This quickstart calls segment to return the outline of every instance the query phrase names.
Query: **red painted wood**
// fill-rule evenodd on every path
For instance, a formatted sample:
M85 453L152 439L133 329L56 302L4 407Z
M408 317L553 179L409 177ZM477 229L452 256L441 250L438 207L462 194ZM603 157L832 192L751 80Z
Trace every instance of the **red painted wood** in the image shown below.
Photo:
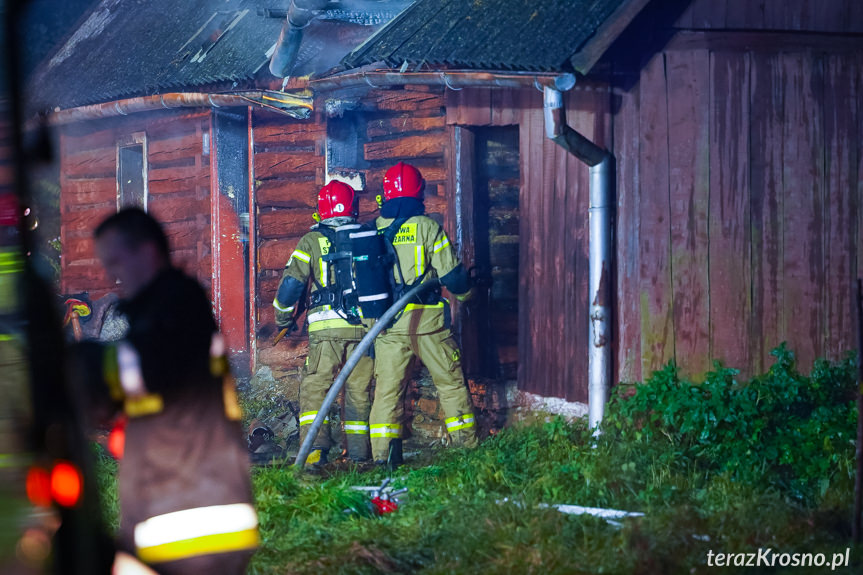
M279 238L287 236L301 236L306 233L315 222L312 218L312 213L309 209L303 208L301 209L283 209L262 211L258 217L258 234L260 238L268 239Z
M446 118L443 116L415 117L408 113L404 113L394 117L378 118L369 121L366 133L367 137L371 138L386 137L410 133L421 132L423 133L431 131L442 130L446 127Z
M751 344L753 356L753 371L763 372L774 362L769 352L783 340L785 332L785 319L783 305L784 290L783 225L784 200L782 167L784 161L783 136L783 71L777 56L754 54L751 61L751 122L750 126L751 166L750 170L751 200L752 281L753 307Z
M429 131L421 136L409 136L386 140L369 142L364 147L364 155L366 160L372 161L377 160L410 159L442 156L447 136L443 130Z
M852 278L863 277L863 104L859 95L863 90L863 55L859 54L850 62L856 69L857 82L856 83L858 96L857 101L857 136L856 145L852 149L856 147L857 165L856 186L851 188L857 192L853 194L854 205L856 208L857 218L855 234L855 249L857 256L853 261L856 265L852 272Z
M113 202L116 206L116 180L104 178L88 179L74 179L64 176L61 176L61 196L62 200L68 201L68 205L81 206L85 206L89 204L101 204Z
M620 108L614 118L614 134L617 184L615 190L617 209L615 216L616 242L615 260L616 276L616 306L614 326L616 344L614 356L616 367L614 381L633 382L642 381L641 353L640 259L640 204L641 198L639 182L640 170L639 160L641 140L639 128L640 100L639 86L637 84L629 91L615 94L620 98Z
M825 62L824 109L824 130L826 157L826 193L824 205L824 268L825 288L824 329L825 341L824 354L831 359L839 359L844 352L855 347L853 315L851 311L854 302L852 288L856 263L854 255L856 251L855 241L858 205L854 193L859 177L858 152L861 140L858 128L859 71L854 61L844 57L828 57Z
M536 193L535 181L540 175L542 156L541 146L535 145L535 136L541 117L535 109L528 109L522 100L523 114L520 129L520 147L522 183L520 195L520 235L521 239L519 301L520 317L519 388L528 391L535 392L542 383L542 373L539 368L542 360L538 352L539 323L538 308L534 306L534 301L537 297L535 282L543 270L541 261L537 258L542 246L542 229L537 218L542 212L543 195Z
M669 215L668 132L668 104L667 100L664 56L660 54L652 59L642 71L640 90L640 114L639 119L642 144L639 150L641 203L640 243L639 260L641 324L642 376L646 377L653 371L659 369L674 357L674 329L672 311L672 282L670 261Z
M676 23L677 27L697 29L730 29L806 31L844 33L860 33L863 29L863 15L858 0L694 0L684 11Z
M562 381L566 387L566 398L573 401L588 402L588 351L591 344L589 336L589 309L591 296L589 292L589 211L590 183L589 167L571 154L566 154L567 178L566 204L560 207L567 215L564 249L566 255L567 285L564 340L571 343L566 380ZM570 94L567 103L569 125L601 147L607 147L610 137L604 133L608 94L606 90L577 89Z
M258 266L259 270L281 270L283 269L301 236L284 236L275 240L267 240L259 242L258 253Z
M709 129L710 136L709 285L711 358L721 360L725 365L742 370L744 375L751 375L752 352L750 342L752 306L751 294L752 264L750 257L751 238L750 219L749 151L748 139L740 136L748 133L750 122L750 56L744 53L713 53L710 64L711 107Z
M675 356L682 372L687 375L696 377L710 368L708 252L708 228L710 156L709 128L709 55L707 51L673 52L666 52L666 67L668 107L668 161L671 258L670 263Z
M497 126L514 125L518 124L520 115L517 105L518 97L518 91L511 89L496 89L491 91L491 124Z
M440 87L431 92L423 91L393 90L386 90L374 91L369 94L371 102L375 105L377 110L386 111L412 111L417 112L421 115L437 115L444 104L444 88Z
M323 158L311 152L301 153L281 152L258 152L255 156L255 167L256 179L263 181L271 179L291 179L300 176L314 175L318 169L323 168Z
M179 158L189 158L193 160L202 154L203 146L201 135L195 131L195 125L185 126L191 132L177 132L164 139L148 139L148 161L151 166L164 162L174 162Z
M798 355L799 366L808 370L814 359L822 355L822 315L824 308L824 276L823 217L824 185L822 105L823 75L822 62L808 55L790 54L781 58L784 75L785 107L784 130L784 160L783 185L785 198L783 238L784 274L784 303L786 322L785 337Z
M550 369L547 379L552 396L566 397L570 395L568 387L573 383L567 376L577 350L577 342L560 336L565 335L565 321L576 320L569 312L572 300L567 298L567 280L574 276L574 254L566 252L567 225L571 225L567 211L568 187L567 152L559 146L547 144L548 138L542 138L545 149L545 158L548 167L544 169L544 193L548 201L544 205L544 213L546 241L544 263L546 267L544 280L545 302L545 331L546 355Z
M116 148L112 146L111 148L103 148L73 153L68 155L64 158L63 167L64 174L68 177L77 178L87 178L116 177Z
M209 210L209 200L198 199L196 192L192 190L191 192L184 192L172 194L160 194L150 196L148 200L148 211L161 222L165 223L194 220L199 215L207 214ZM196 227L195 231L200 237L202 230Z

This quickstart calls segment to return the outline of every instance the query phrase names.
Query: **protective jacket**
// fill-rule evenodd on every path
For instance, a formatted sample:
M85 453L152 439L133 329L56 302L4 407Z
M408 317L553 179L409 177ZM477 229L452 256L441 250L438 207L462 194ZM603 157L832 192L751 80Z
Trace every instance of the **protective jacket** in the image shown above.
M292 313L309 281L310 301L307 317L309 336L309 351L303 370L303 377L300 387L300 440L303 440L337 374L366 332L365 326L336 306L320 301L319 292L330 292L336 280L335 269L322 257L330 253L332 246L322 227L327 226L331 229L345 223L342 218L332 218L333 222L325 220L302 237L290 258L283 273L274 303L277 315ZM371 404L369 393L373 371L373 360L366 354L360 360L345 383L344 429L347 440L348 457L360 461L369 459L369 412ZM310 462L328 451L333 443L327 418L312 447L321 453L310 455Z
M224 353L224 344L216 329L209 301L199 283L170 267L132 299L121 303L121 310L129 320L129 329L125 339L103 347L102 372L107 396L128 415L124 455L119 465L120 548L135 555L161 573L242 573L258 542L257 519L252 503L248 454L239 423L241 414Z
M425 215L416 215L406 218L377 218L376 225L380 233L384 234L393 247L395 260L392 270L396 299L411 286L440 278L442 283L457 298L464 297L471 289L466 271L458 260L446 234L443 229L436 221ZM393 333L427 334L449 327L447 319L448 313L447 306L438 289L428 291L406 306L404 311L391 328L386 331Z
M449 329L447 302L441 298L439 290L427 293L408 305L395 323L378 337L375 343L376 363L375 367L376 387L370 418L372 453L375 460L388 460L403 434L404 400L407 382L407 371L415 355L428 369L438 390L447 428L456 445L474 446L477 441L471 404L460 362L460 351ZM376 221L377 228L392 244L395 260L392 271L398 297L407 287L439 277L453 295L464 297L470 293L470 281L441 226L426 215L407 215L407 217L379 217Z

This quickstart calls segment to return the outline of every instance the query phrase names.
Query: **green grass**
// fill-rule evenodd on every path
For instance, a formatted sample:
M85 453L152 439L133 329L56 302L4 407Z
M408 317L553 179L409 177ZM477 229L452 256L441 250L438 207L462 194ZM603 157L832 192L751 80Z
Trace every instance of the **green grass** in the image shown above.
M850 546L850 522L853 499L853 436L857 417L851 400L855 386L853 357L837 363L819 362L808 377L795 372L793 355L782 347L770 372L749 381L736 381L736 371L717 366L699 386L680 380L673 364L638 386L619 386L610 403L602 435L595 439L582 422L568 423L561 419L507 428L473 450L452 449L425 453L395 472L394 486L409 488L409 496L398 511L378 518L369 512L366 495L349 487L378 484L387 476L382 469L369 472L340 471L325 479L278 466L255 469L253 478L263 542L249 569L252 574L477 573L627 573L706 573L708 553L751 553L767 547L778 553L824 553L828 559ZM563 503L645 512L616 526L594 517L566 515L544 505ZM830 569L779 569L725 568L725 572L808 573ZM863 547L851 548L852 566L846 573L860 569Z

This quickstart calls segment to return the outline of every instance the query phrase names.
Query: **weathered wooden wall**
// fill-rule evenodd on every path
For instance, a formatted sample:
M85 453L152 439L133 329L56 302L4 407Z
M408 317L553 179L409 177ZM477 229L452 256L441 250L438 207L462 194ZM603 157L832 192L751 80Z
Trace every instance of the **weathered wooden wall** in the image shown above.
M678 25L683 28L712 29L813 31L835 33L863 33L863 4L857 0L693 0L678 21Z
M829 30L836 15L814 14L782 21L777 13L752 27L806 32L759 35L721 28L732 24L733 3L694 3L677 24L702 28L710 6L729 18L709 30L682 29L638 67L617 69L609 90L582 82L566 99L569 124L613 152L616 158L615 381L639 381L674 358L685 374L697 377L719 360L750 375L771 365L770 350L784 340L796 351L801 369L808 369L816 357L836 358L852 347L851 284L860 267L863 187L859 167L863 157L862 57L855 37L812 33ZM535 91L465 90L447 93L447 121L459 127L518 124L521 139L519 388L544 395L586 401L587 321L587 169L544 137L540 94ZM835 30L856 31L861 24L856 5L847 14L856 21ZM847 6L834 0L824 7Z
M316 192L323 183L324 157L326 126L320 114L315 114L311 120L295 120L264 111L253 110L252 121L254 199L257 209L257 287L256 310L259 362L272 365L300 365L305 358L306 343L304 334L297 333L275 348L271 345L276 333L272 304L282 271L298 241L314 223L312 216L316 209Z
M585 401L587 396L588 186L588 168L544 136L543 95L533 88L519 91L486 89L467 89L447 94L447 122L462 126L519 125L521 187L519 201L519 233L520 238L518 300L519 317L518 336L518 380L520 389L543 395ZM603 86L587 82L567 93L565 99L569 124L602 146L611 146L610 95Z
M771 366L770 350L784 340L797 354L801 369L808 369L816 357L837 358L852 347L851 285L859 270L861 211L860 161L863 156L860 41L853 37L809 33L863 31L863 10L859 2L757 2L696 0L678 21L681 30L631 78L624 78L614 87L619 106L614 119L615 154L617 159L617 380L640 380L672 358L690 375L702 373L717 359L750 375ZM751 35L738 30L762 29L806 32Z
M304 333L296 332L283 344L273 347L271 342L276 332L272 304L282 271L296 244L314 223L311 216L316 210L317 192L324 183L325 158L327 142L327 121L339 122L319 111L310 120L300 121L255 110L253 120L255 202L257 206L258 267L257 310L258 361L272 366L297 366L303 362L306 346ZM374 90L348 107L359 119L360 165L353 168L364 175L366 184L360 195L360 220L373 218L376 207L374 197L382 192L382 180L386 169L401 160L417 165L427 182L426 212L442 221L446 203L444 158L447 141L443 111L442 91L422 88L407 90ZM325 101L316 103L317 110L325 110Z
M102 270L94 252L93 231L102 219L117 211L117 142L135 132L145 132L147 139L148 183L148 211L164 223L175 264L197 278L209 291L212 279L212 265L210 227L210 155L203 150L203 134L210 131L210 112L203 111L192 113L170 112L140 115L121 119L109 119L66 126L61 131L60 159L62 264L61 269L61 292L66 293L88 291L92 298L98 298L114 288Z

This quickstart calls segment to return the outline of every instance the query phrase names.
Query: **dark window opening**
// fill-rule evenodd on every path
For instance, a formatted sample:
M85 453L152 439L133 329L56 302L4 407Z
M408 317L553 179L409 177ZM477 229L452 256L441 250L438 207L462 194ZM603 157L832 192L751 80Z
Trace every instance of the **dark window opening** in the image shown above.
M118 150L118 209L129 206L136 206L146 209L146 174L145 147L144 142L125 145L119 145Z
M344 111L341 117L330 118L327 123L327 138L326 161L328 173L347 172L354 172L367 169L370 164L365 160L364 151L364 145L367 141L366 130L368 119L362 112L350 111Z

